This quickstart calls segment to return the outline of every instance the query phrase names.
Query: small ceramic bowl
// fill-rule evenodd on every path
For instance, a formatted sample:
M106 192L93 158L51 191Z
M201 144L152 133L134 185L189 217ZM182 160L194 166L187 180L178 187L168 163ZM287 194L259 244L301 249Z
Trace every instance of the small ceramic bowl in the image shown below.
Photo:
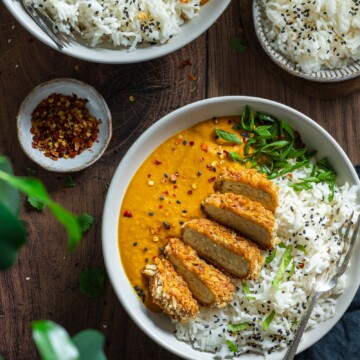
M17 131L20 144L28 157L42 167L50 171L61 172L74 172L79 171L89 166L98 160L105 151L110 141L112 134L112 123L111 114L107 105L104 99L93 87L75 79L57 79L44 83L34 88L21 104L17 119ZM91 148L85 150L80 154L71 159L71 158L66 159L62 158L55 161L50 158L44 156L44 152L32 147L32 134L29 132L32 126L31 121L31 115L33 111L41 101L54 93L58 93L66 95L76 95L80 98L84 98L88 100L87 107L91 115L100 121L98 137Z
M322 70L317 72L309 73L302 72L300 68L290 60L271 47L271 45L267 39L263 27L263 20L266 16L263 9L260 5L258 0L253 0L253 18L256 34L262 47L270 58L280 67L285 71L295 76L303 78L307 80L325 83L345 81L360 76L360 61L355 62L352 64L339 69L329 70Z

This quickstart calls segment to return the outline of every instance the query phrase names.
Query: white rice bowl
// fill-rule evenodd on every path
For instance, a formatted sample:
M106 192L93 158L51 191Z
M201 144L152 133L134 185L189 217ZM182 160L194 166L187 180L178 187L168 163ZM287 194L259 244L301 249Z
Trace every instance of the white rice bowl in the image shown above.
M77 27L82 30L82 38L87 42L89 46L94 47L107 41L116 47L122 46L134 51L137 45L142 43L155 44L163 44L167 42L173 37L181 33L181 26L184 22L195 18L199 15L200 7L200 0L190 0L186 2L174 0L63 0L26 0L28 4L33 4L43 12L52 14L56 30L71 35L73 28Z
M294 0L290 2L286 0L256 0L263 13L262 22L264 34L272 47L292 62L306 74L317 72L323 69L339 69L349 65L360 59L360 9L353 0L318 0L312 1Z
M310 176L311 167L296 170L291 176L284 176L273 181L279 186L279 207L276 212L276 220L278 224L278 238L286 245L292 245L293 260L289 265L278 290L271 284L277 271L284 249L278 246L276 256L269 264L265 264L258 279L254 281L246 281L254 300L248 300L243 291L242 280L233 281L237 291L231 304L223 309L202 309L199 316L194 320L186 324L176 323L176 336L180 341L190 342L197 349L216 353L216 357L223 358L248 352L254 352L265 356L280 348L286 348L290 342L312 295L316 276L335 262L341 253L342 246L337 232L354 210L359 211L359 207L356 203L358 186L350 187L346 182L342 187L336 186L333 202L327 201L330 194L329 185L322 183L314 184L312 189L295 192L289 183L299 182L301 178ZM315 306L308 324L308 329L332 317L335 311L336 297L343 292L347 276L342 276L336 288L321 297ZM228 324L241 324L245 322L249 324L248 329L235 333L228 331ZM274 309L275 315L267 331L263 330L262 324ZM236 354L230 351L226 341L230 341L238 347ZM293 262L296 264L295 273L287 279ZM296 248L297 244L306 248L306 253ZM264 250L263 257L269 256L269 252Z

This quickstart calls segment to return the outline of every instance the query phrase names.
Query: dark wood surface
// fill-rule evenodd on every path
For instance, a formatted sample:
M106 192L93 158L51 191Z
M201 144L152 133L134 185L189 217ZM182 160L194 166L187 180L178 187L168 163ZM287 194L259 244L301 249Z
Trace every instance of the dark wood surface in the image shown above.
M28 242L21 252L17 263L10 270L0 273L0 352L6 360L24 360L37 359L38 355L31 339L30 321L40 319L50 319L62 324L72 335L85 328L95 328L103 332L107 339L105 349L109 359L177 359L177 357L162 349L139 330L125 312L116 297L108 281L105 296L95 300L88 299L79 292L78 275L83 268L93 266L104 268L101 247L101 223L102 209L108 185L119 162L132 144L145 129L169 112L191 102L209 97L228 95L245 95L263 97L284 103L308 115L329 131L345 150L353 163L360 163L359 131L360 93L330 100L322 100L304 95L268 71L250 49L243 54L236 53L229 47L229 41L232 37L245 35L240 22L240 1L233 1L225 13L209 31L188 46L168 56L149 62L127 66L94 64L67 57L47 47L35 39L16 22L1 3L0 12L0 152L10 157L18 175L27 175L27 166L36 169L38 177L45 183L53 198L75 213L86 211L94 216L96 222L81 244L72 255L67 252L65 231L54 221L49 212L39 213L24 205L21 215L27 226L29 233ZM95 164L89 168L72 176L78 185L72 189L63 189L64 175L48 172L39 168L28 159L20 148L16 133L16 115L21 101L33 87L43 82L58 77L68 77L82 80L96 87L105 97L113 116L114 138L104 156ZM191 59L193 65L182 69L178 68L186 59ZM187 76L191 73L196 77L196 81L190 81ZM129 102L129 96L134 96L135 102Z

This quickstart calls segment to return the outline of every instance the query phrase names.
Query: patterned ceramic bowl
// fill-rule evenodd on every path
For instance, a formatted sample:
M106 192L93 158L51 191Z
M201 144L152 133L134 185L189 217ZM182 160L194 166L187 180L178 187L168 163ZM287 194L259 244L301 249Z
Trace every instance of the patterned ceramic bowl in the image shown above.
M253 0L253 19L256 33L262 47L272 60L282 69L295 76L303 78L307 80L325 83L345 81L360 76L360 60L348 66L339 69L329 70L323 70L309 74L304 72L290 60L286 58L280 53L274 49L273 49L264 32L263 23L266 16L265 12L259 0Z

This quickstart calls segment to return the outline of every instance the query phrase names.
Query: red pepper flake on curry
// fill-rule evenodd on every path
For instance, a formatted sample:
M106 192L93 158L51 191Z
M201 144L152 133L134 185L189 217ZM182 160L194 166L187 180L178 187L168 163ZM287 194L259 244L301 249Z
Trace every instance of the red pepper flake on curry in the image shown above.
M32 113L31 121L32 125L30 131L33 136L32 143L32 147L44 152L45 156L53 160L73 158L92 146L98 137L100 121L92 116L86 106L88 100L79 98L75 95L70 96L61 94L54 93L42 100Z

